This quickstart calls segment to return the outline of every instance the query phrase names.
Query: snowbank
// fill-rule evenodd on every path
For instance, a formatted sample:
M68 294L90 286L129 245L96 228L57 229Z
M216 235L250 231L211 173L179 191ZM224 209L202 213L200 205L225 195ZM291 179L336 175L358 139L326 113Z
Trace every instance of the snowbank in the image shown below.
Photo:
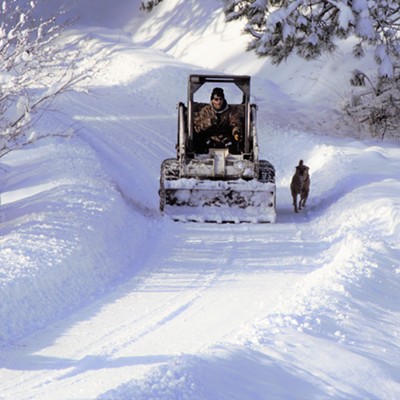
M27 149L17 151L3 158L3 168L8 169L2 187L0 263L1 267L0 282L0 344L9 344L32 332L45 327L49 322L62 318L68 313L110 289L110 285L116 284L127 271L127 266L134 267L133 257L140 253L141 237L146 229L146 221L138 216L133 216L112 182L104 172L97 156L83 141L75 139L67 143L50 141ZM121 232L125 232L127 237L121 236Z

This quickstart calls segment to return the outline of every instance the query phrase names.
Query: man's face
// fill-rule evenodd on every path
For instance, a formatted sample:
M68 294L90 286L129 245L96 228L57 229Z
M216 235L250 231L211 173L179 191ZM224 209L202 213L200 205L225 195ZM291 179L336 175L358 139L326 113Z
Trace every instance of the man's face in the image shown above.
M214 96L212 100L212 104L213 106L217 111L221 109L223 104L224 100L223 98L218 96Z

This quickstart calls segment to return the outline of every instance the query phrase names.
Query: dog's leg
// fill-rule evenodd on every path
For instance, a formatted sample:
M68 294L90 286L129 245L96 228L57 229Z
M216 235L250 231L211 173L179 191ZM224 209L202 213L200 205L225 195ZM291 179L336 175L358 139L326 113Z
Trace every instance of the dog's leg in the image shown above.
M292 193L294 194L292 194L293 200L294 212L297 213L298 213L297 202L297 194Z
M306 189L302 192L301 197L301 203L302 207L305 207L306 206L307 198L308 200L309 191L310 190Z

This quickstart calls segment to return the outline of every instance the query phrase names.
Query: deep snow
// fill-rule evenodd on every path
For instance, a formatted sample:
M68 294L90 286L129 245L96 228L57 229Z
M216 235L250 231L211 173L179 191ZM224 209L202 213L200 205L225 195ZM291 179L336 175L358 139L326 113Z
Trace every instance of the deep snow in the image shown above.
M0 291L0 399L22 399L221 399L398 399L400 395L400 308L398 298L400 286L400 179L400 151L397 144L343 137L348 128L336 109L349 90L345 84L352 61L345 52L311 63L296 60L276 68L241 49L247 39L236 37L240 24L224 25L218 1L168 0L148 15L136 13L139 1L122 1L110 12L110 2L84 0L72 3L81 13L80 25L68 32L70 37L88 36L87 54L100 53L99 72L90 83L59 98L53 106L61 112L45 114L36 129L57 130L72 127L76 133L70 139L50 138L1 158ZM277 173L277 222L273 224L180 224L162 217L158 210L158 177L161 160L174 156L177 102L185 100L187 75L199 71L251 74L253 99L259 106L258 120L261 154L275 165ZM310 166L312 183L309 205L301 214L293 214L289 190L290 180L300 157Z

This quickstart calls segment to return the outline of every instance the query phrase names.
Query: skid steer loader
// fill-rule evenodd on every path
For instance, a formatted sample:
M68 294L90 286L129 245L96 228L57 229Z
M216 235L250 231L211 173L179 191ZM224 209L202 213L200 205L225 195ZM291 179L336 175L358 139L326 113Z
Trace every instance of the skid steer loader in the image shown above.
M250 76L193 74L188 77L188 96L187 105L179 103L177 107L178 115L177 156L163 161L161 166L159 195L161 213L179 221L212 222L231 222L235 223L246 222L276 222L276 203L275 168L267 160L259 160L259 151L257 138L256 121L257 106L250 103ZM229 96L228 103L241 117L243 135L240 142L213 143L212 134L194 131L194 120L197 114L207 103L200 95L200 89L210 85L224 88L225 92L236 91L234 97L237 102L231 103Z

